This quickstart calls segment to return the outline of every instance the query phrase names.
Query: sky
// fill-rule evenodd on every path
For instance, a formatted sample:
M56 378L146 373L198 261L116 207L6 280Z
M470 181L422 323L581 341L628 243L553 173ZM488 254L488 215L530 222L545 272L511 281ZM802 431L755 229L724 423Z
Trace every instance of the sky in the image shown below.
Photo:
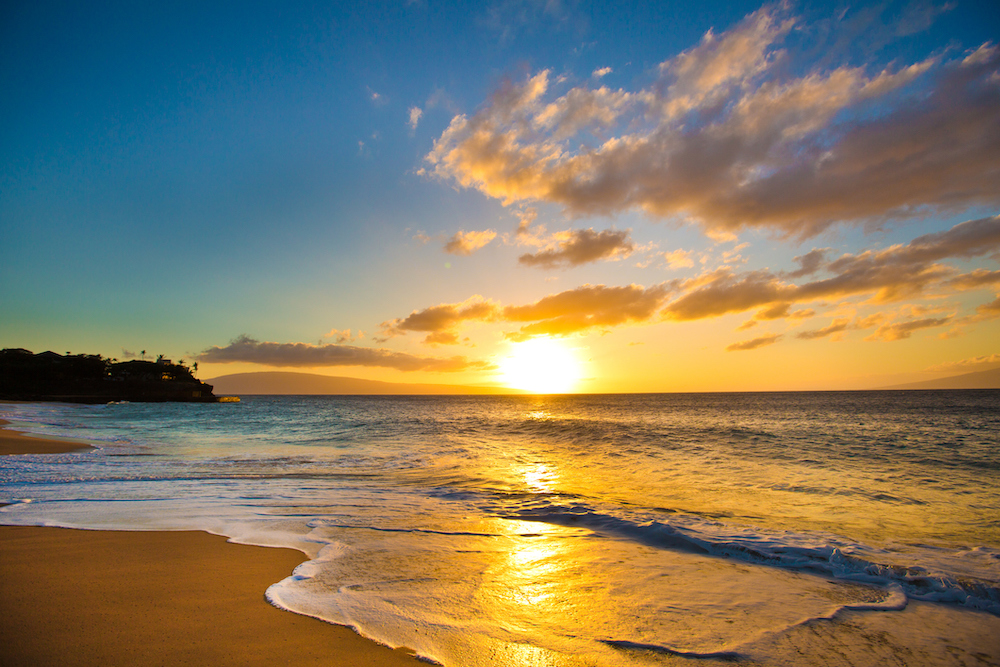
M1000 367L1000 5L995 2L906 3L596 2L508 0L468 3L401 1L345 3L101 3L3 2L0 9L0 347L196 361L201 379L237 372L297 371L399 382L487 385L516 385L515 366L568 378L553 390L588 392L722 391L862 389Z

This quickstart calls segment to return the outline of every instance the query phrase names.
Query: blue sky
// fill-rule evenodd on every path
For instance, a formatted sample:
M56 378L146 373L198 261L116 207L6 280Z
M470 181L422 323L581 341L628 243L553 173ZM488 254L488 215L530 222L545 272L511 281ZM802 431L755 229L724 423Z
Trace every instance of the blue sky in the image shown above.
M173 4L4 3L0 25L0 153L0 224L3 230L0 346L123 355L143 350L191 360L213 348L230 349L232 360L202 355L203 377L239 370L294 369L401 381L486 382L520 330L495 309L527 305L587 286L663 286L649 312L595 319L592 301L580 306L587 327L536 330L565 339L588 363L589 390L754 388L739 379L765 368L785 368L769 387L815 388L801 371L802 359L817 359L821 384L853 387L885 379L926 377L930 367L980 369L995 363L997 324L977 308L991 304L997 284L980 277L979 291L948 292L941 281L963 273L996 270L996 246L939 257L938 283L893 301L870 290L824 296L786 311L814 315L771 319L737 330L766 302L680 322L673 305L728 266L730 287L765 269L785 286L804 282L788 275L811 249L830 248L824 259L884 249L996 214L998 155L987 156L977 184L926 195L911 187L894 200L822 209L809 200L783 218L788 196L726 203L718 190L688 198L655 192L659 184L615 199L595 185L675 178L635 155L563 183L554 169L578 169L571 156L605 157L612 143L661 136L649 145L666 152L672 136L708 141L690 130L731 122L740 102L773 86L825 81L822 127L784 126L809 138L774 149L807 151L828 142L833 155L849 138L942 92L972 54L992 68L1000 11L991 2L920 3L588 3L523 1L442 5L434 2ZM681 90L683 61L706 63L743 35L761 39L761 61L713 88ZM484 155L471 155L473 125L516 140L518 150L561 150L550 163L510 163L483 179ZM357 349L426 359L464 358L473 365L460 372L412 371L390 362L330 362ZM495 306L427 329L406 329L406 317L440 306L472 303L476 297ZM240 335L279 345L313 346L281 367L259 347L227 348ZM838 344L789 342L800 332L820 330L848 317ZM979 76L975 111L1000 123L988 72ZM677 349L708 341L691 366L678 371ZM909 323L914 334L889 340L874 327ZM652 116L654 96L660 106L688 104L668 122ZM690 159L679 180L692 183L702 165ZM763 160L748 173L767 179L777 167ZM970 111L957 104L941 111L947 123ZM465 247L457 233L492 232ZM969 159L940 156L942 173ZM866 94L881 72L896 79ZM544 88L536 99L523 97L532 80ZM821 163L793 162L796 177ZM754 333L757 346L727 351ZM856 79L832 90L835 74ZM504 94L523 96L505 112ZM573 247L593 254L567 259ZM837 94L856 96L838 107ZM588 94L588 107L570 104Z

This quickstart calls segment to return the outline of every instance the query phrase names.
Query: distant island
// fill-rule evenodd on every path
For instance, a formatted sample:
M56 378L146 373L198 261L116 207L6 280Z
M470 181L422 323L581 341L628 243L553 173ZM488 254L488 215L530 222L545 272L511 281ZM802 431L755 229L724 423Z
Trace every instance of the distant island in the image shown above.
M297 372L274 372L262 371L222 375L208 380L218 392L226 394L255 395L451 395L472 394L476 395L523 394L527 392L507 387L464 385L397 383L340 376L334 376ZM1000 368L908 384L878 387L873 390L984 389L1000 388Z
M525 392L505 387L461 385L398 383L296 372L252 372L225 375L209 379L219 392L248 395L260 394L283 395L398 395L521 394Z
M2 349L0 353L0 399L26 401L51 401L81 403L103 403L119 401L140 402L216 402L221 400L213 394L213 386L197 380L190 369L182 363L175 363L160 356L156 361L134 360L120 362L97 355L81 354L60 354L49 351L36 354L24 349Z
M960 389L993 389L1000 388L1000 368L973 372L931 380L890 386L881 388L888 390L937 390Z

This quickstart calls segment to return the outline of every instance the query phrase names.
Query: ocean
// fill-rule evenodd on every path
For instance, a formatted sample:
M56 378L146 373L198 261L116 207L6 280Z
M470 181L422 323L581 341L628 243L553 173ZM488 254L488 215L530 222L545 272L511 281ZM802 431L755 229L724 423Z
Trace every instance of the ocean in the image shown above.
M733 663L771 665L1000 665L1000 391L978 391L842 392L528 396L250 396L231 404L0 404L0 416L25 431L86 439L99 449L81 454L0 456L0 524L132 530L202 529L243 543L300 548L310 559L265 592L272 604L340 624L391 646L407 646L429 661L449 666L613 666Z

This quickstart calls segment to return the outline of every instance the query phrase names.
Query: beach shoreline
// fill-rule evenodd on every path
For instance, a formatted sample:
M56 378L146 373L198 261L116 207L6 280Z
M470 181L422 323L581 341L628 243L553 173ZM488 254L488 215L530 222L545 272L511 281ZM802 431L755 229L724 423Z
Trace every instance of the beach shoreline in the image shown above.
M11 427L8 420L0 419L0 455L51 454L88 451L95 448L91 445L83 441L75 441L67 439L51 439L44 436L23 432Z
M226 538L197 531L165 532L97 531L31 526L0 526L0 633L4 647L0 652L0 665L48 664L87 665L175 664L250 665L413 665L422 664L406 649L393 650L357 635L353 630L282 610L270 605L263 596L268 586L290 575L304 557L296 550L229 543Z
M157 532L87 530L48 527L0 525L0 666L33 664L104 665L155 664L397 666L422 664L403 648L394 650L362 637L348 627L335 625L274 607L263 597L268 587L290 575L305 557L294 549L243 545L228 542L226 538L199 531ZM0 419L0 455L58 454L93 450L93 446L83 441L49 438L15 430L8 420Z

